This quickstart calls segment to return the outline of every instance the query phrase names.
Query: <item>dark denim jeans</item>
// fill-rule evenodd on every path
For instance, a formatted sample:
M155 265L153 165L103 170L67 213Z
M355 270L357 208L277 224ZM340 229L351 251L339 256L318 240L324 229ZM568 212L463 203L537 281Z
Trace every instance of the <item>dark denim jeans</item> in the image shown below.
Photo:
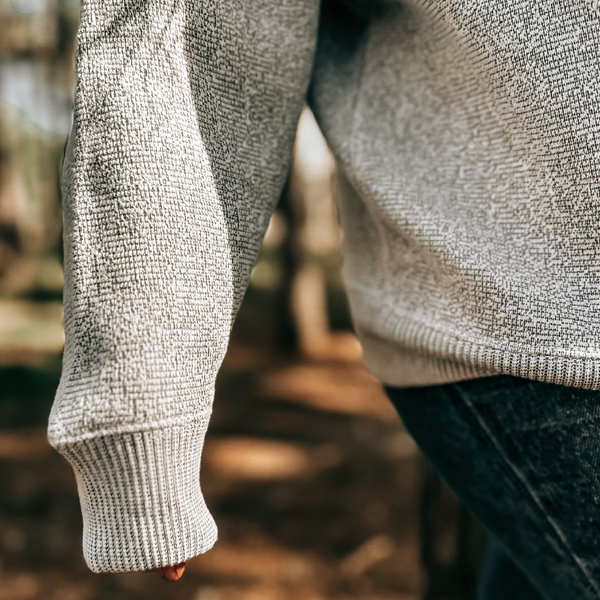
M600 392L573 388L502 375L437 386L404 389L386 388L406 427L432 465L472 513L492 535L494 542L484 561L476 600L577 600L600 599Z

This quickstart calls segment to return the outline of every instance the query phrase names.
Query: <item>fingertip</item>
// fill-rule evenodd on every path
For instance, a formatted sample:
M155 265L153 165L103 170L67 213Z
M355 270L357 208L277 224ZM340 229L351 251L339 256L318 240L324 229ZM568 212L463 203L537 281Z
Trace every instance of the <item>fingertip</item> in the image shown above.
M183 574L185 570L186 565L185 561L184 563L180 563L180 564L173 567L176 579L175 580L179 579Z
M158 568L157 571L161 577L170 582L174 582L180 579L183 574L185 570L186 562L177 565L171 566L166 566Z

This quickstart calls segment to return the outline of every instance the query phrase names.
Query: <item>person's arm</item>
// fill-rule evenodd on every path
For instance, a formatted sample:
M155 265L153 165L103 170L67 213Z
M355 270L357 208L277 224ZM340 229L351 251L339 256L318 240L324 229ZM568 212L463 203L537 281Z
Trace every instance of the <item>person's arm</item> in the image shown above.
M212 408L215 379L227 346L231 325L244 293L291 157L294 134L310 76L318 17L318 0L83 0L77 44L74 119L63 166L65 237L65 345L62 377L49 421L49 441L69 460L76 474L84 522L83 546L87 564L94 572L143 570L178 564L211 548L217 537L217 528L200 492L199 475L201 451Z

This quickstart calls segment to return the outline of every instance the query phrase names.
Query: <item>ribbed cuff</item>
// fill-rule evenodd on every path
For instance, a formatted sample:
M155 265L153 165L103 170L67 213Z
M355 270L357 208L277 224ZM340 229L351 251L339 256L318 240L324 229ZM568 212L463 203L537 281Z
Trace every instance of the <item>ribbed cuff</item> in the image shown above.
M217 540L217 528L201 493L199 476L202 447L208 423L207 419L164 429L108 435L59 446L58 450L68 459L76 474L83 519L83 549L86 562L93 572L117 572L146 570L161 566L178 564L211 548Z

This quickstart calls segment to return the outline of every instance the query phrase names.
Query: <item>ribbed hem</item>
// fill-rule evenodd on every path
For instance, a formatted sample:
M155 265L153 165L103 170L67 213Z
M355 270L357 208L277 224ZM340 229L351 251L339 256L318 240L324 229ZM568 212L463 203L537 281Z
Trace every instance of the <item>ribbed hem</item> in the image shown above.
M371 296L352 288L349 293L357 335L362 344L365 360L372 374L384 384L396 387L406 387L435 385L495 375L511 375L538 381L594 390L600 389L600 357L584 356L583 350L578 356L574 351L571 356L560 355L558 349L541 348L536 351L533 347L522 350L503 347L499 341L496 346L491 346L489 340L479 342L461 339L453 334L440 331L396 314L380 297L376 303Z
M210 549L217 540L217 528L201 493L199 476L202 447L209 419L205 419L164 429L108 435L59 446L58 451L65 456L75 470L83 518L83 550L86 562L93 572L117 572L146 570L161 566L178 564Z

